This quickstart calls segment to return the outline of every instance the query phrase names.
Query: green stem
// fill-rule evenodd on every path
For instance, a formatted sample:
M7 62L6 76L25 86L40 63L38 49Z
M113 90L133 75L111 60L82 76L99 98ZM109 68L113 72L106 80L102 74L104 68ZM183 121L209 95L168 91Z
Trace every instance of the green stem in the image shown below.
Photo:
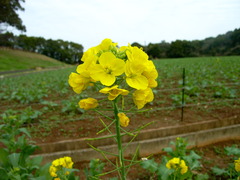
M116 98L113 102L114 112L115 117L116 121L115 120L116 124L116 133L117 139L118 149L119 159L120 169L121 179L124 180L126 179L125 169L124 160L123 153L122 142L121 137L120 126L118 114L119 112L117 105L117 100Z

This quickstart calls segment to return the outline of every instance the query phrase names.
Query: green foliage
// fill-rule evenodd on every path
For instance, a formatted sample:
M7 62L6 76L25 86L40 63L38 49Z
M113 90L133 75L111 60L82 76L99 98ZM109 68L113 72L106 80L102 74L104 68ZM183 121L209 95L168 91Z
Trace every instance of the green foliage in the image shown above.
M171 95L171 97L173 105L177 106L181 106L182 104L182 94L175 94ZM184 104L183 105L187 104L185 103L187 102L191 102L191 98L186 94L184 94Z
M231 157L232 163L229 163L227 168L220 168L217 166L215 166L211 168L212 172L215 176L220 176L231 180L236 179L240 176L240 172L235 171L234 160L237 160L240 156L240 148L239 148L235 145L234 145L230 147L225 147L224 150L225 155Z
M19 10L24 11L24 9L21 4L21 2L25 2L25 0L7 0L5 1L0 1L0 10L1 14L0 17L0 28L1 26L1 25L6 24L9 26L15 27L17 29L22 31L26 31L26 27L23 24L21 19L17 13ZM2 30L3 29L0 29L0 35Z
M163 156L160 164L158 164L152 159L153 160L148 160L141 162L141 166L145 169L149 171L154 174L156 174L159 180L163 180L182 179L197 179L201 180L208 179L208 175L206 174L202 174L198 172L201 168L201 164L198 160L202 158L192 150L188 153L187 146L188 144L186 140L182 138L177 138L176 142L170 142L170 145L174 147L167 147L163 149L167 154L167 156ZM166 166L167 162L174 157L179 158L185 161L187 166L188 166L188 170L186 173L182 174L178 172L173 169L168 169Z
M65 100L62 101L62 105L63 105L61 112L64 113L83 113L86 111L84 110L79 108L78 102L79 100L80 99L72 98L71 99Z
M221 35L216 36L218 37L212 37L201 40L185 41L187 40L176 40L170 43L167 43L164 41L160 43L150 43L146 46L143 46L143 49L145 49L148 55L152 58L175 58L188 57L211 56L215 56L236 55L240 55L240 50L239 52L240 46L240 29L235 29L235 30L227 32L228 33ZM138 45L138 42L134 44Z
M87 180L94 180L99 179L98 177L103 171L104 165L106 164L102 163L99 159L92 159L89 164L89 168L87 168L84 170L85 174L85 175L87 178Z
M33 110L31 106L22 111L17 111L11 110L11 109L6 111L2 114L1 115L3 118L3 122L5 122L5 119L9 117L14 117L15 121L19 122L17 123L26 124L32 123L37 120L38 120L38 119L42 114L42 112L37 110Z
M26 135L29 139L31 137L26 128L22 128L23 122L16 117L18 116L13 116L6 113L2 115L4 123L0 125L0 134L1 132L0 141L4 144L5 148L0 148L0 173L1 179L21 180L30 179L35 179L34 177L38 177L37 179L46 178L46 176L40 174L46 171L46 166L41 166L42 157L39 156L31 158L30 157L33 153L36 150L37 146L33 144L28 142Z
M66 63L71 64L79 63L81 58L83 54L83 46L80 44L72 42L60 40L45 39L41 37L29 37L25 35L13 36L12 38L9 33L5 33L0 35L0 39L2 39L5 41L1 42L0 41L0 46L4 46L13 47L27 51L29 51L41 54Z

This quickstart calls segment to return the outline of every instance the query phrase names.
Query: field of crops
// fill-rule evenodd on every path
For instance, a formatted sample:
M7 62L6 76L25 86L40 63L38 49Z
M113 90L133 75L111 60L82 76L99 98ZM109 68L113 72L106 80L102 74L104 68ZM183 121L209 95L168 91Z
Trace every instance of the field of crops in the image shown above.
M154 61L159 73L158 81L159 85L154 91L155 97L154 101L146 106L150 111L130 116L131 120L129 128L133 128L154 120L155 124L147 128L158 127L205 120L234 118L239 120L240 114L240 56L229 57L213 57L191 58L176 59L156 60ZM69 86L67 81L70 73L75 71L75 67L68 67L63 69L20 75L12 77L1 77L0 82L0 113L1 115L0 120L7 116L13 116L24 122L29 129L34 139L38 142L47 142L73 138L89 137L96 136L96 132L103 128L98 115L90 111L84 111L78 107L78 101L82 98L91 96L94 92L90 89L79 95L75 94ZM127 107L133 106L132 101L125 100L130 103ZM183 77L183 68L185 68L185 80ZM184 114L182 107L184 104ZM184 85L184 95L183 92L183 83Z

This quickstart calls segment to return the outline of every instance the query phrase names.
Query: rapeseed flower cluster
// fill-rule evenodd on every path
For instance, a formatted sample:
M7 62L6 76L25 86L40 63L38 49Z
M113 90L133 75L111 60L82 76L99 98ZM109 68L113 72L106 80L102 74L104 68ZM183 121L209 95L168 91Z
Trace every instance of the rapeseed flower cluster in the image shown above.
M99 92L108 95L108 100L113 101L120 95L125 96L131 93L133 100L134 104L140 109L144 107L146 103L153 101L154 95L151 89L157 86L157 81L158 73L152 61L148 59L148 55L141 49L130 45L126 46L118 47L117 43L113 43L111 39L104 39L99 45L91 48L86 51L83 55L81 60L83 63L79 65L76 70L76 74L74 71L70 74L68 82L75 92L79 94L90 86L94 86L97 87ZM88 98L80 101L79 103L80 107L86 110L98 107L98 102L92 98ZM126 120L124 125L128 124Z
M166 167L169 169L173 169L177 171L180 171L181 174L185 174L188 170L188 166L186 165L185 161L180 159L180 158L175 157L171 159L167 162Z
M234 161L235 169L237 172L240 172L240 157L239 159Z
M64 158L60 158L53 161L49 169L49 172L52 177L54 177L54 180L57 180L61 178L58 176L64 176L70 174L70 172L66 170L64 170L64 168L68 169L72 169L73 165L73 163L71 157L62 157Z

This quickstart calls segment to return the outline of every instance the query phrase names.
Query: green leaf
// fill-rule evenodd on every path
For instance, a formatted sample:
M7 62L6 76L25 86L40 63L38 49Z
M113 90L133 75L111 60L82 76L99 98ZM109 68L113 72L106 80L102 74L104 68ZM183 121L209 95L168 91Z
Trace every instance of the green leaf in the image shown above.
M8 156L9 160L13 167L18 167L20 158L20 153L13 153Z
M8 163L8 156L9 154L5 149L1 148L0 151L0 165L6 166Z
M196 152L192 150L191 152L190 150L190 155L189 153L190 158L198 160L199 159L201 159L201 155L200 157L197 153L194 153Z
M212 171L215 175L220 176L228 173L227 172L225 169L221 169L217 167L214 167L210 169L212 170Z
M40 169L38 170L36 175L40 177L42 176L46 178L44 179L51 179L51 177L49 173L49 168L51 165L51 163L48 163L40 167Z
M197 174L195 180L208 180L209 178L208 174Z
M38 156L31 159L31 164L35 166L40 166L41 163L43 158L42 156Z
M19 131L25 134L29 137L31 137L30 133L28 132L26 128L20 128Z
M141 165L143 168L148 170L152 173L156 172L158 168L158 164L152 159L153 160L149 160L141 162Z
M173 151L174 150L170 147L165 147L167 148L163 148L163 152L164 151L168 153L172 153Z
M236 146L232 146L230 147L226 147L224 148L226 155L231 155L240 156L240 148L234 147Z
M165 165L161 164L158 169L157 174L157 175L162 178L159 179L164 180L168 180L169 179L169 175L175 170L168 169Z
M4 169L0 167L0 175L1 179L9 179L8 176L8 175L5 169Z
M5 125L5 124L1 124L0 127L0 131Z

